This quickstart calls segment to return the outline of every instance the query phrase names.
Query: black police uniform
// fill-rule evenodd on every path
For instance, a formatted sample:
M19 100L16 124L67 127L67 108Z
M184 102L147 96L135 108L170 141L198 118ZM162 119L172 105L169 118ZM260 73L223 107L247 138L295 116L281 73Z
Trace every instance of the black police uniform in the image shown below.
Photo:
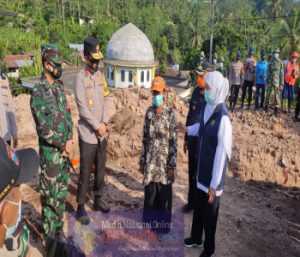
M198 137L192 136L187 136L186 134L185 139L186 143L187 141L188 153L189 175L189 181L188 200L188 204L189 208L193 208L193 197L196 187L196 177L197 157L197 153ZM201 114L204 110L206 102L205 101L204 96L201 92L201 89L197 86L196 86L193 93L190 101L189 110L186 122L186 126L190 126L200 122Z

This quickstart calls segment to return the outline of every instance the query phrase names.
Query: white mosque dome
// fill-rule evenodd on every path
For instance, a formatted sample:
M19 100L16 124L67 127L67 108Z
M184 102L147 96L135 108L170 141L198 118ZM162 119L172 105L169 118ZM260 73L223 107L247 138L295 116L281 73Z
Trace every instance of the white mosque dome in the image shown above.
M106 61L111 62L117 62L124 63L140 65L151 65L156 63L155 61L153 48L149 40L145 34L138 28L133 24L129 23L114 33L108 43L106 53Z

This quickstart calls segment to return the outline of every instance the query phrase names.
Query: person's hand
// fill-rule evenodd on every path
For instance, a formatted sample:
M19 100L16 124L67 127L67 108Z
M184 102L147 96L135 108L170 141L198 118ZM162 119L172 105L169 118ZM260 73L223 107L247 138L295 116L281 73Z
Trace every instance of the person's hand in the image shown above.
M18 144L18 138L16 134L14 137L13 135L13 148L17 148Z
M168 171L168 179L172 182L174 182L175 178L175 170L171 168L169 168Z
M140 166L139 170L142 175L144 175L144 165L140 165Z
M68 156L71 152L73 148L74 141L72 139L67 141L65 151Z
M188 149L187 148L187 142L185 140L184 145L184 149L183 149L185 154L186 154Z
M183 123L179 122L178 124L177 122L176 129L177 131L183 133L187 133L187 128Z
M208 193L208 203L211 204L212 204L216 196L216 190L210 187Z
M102 137L105 135L106 131L106 125L103 123L101 123L99 129L97 131L97 136Z
M63 151L62 155L64 158L68 158L69 156L69 154L65 151Z

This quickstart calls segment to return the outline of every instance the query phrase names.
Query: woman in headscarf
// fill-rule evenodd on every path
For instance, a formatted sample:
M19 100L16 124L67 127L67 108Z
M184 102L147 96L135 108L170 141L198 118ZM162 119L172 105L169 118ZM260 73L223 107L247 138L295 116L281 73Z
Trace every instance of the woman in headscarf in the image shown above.
M197 188L195 194L195 202L192 227L191 232L191 237L185 239L184 243L186 247L203 247L202 239L203 227L205 234L204 250L199 257L207 257L212 255L215 250L215 235L218 217L220 198L224 188L225 175L231 155L232 141L232 128L227 108L225 102L229 89L229 85L228 80L223 77L221 73L216 71L208 73L205 79L206 84L205 95L205 99L207 103L204 111L199 123L186 127L180 123L176 126L178 130L189 135L198 135L197 164L196 176L197 184Z

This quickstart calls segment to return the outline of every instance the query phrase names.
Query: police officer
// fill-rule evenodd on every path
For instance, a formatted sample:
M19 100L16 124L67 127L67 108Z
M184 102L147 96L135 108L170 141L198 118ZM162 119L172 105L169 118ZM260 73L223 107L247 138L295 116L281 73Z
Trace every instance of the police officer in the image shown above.
M32 92L30 101L31 109L35 122L39 140L41 172L39 188L41 196L42 214L44 231L49 237L63 238L62 227L63 229L63 217L68 189L69 171L69 161L68 156L72 150L73 140L73 136L72 131L73 125L64 90L63 83L59 79L62 74L62 64L63 60L56 44L46 44L42 46L42 58L43 72L40 80L34 87Z
M196 173L195 175L197 160L197 150L198 138L194 136L188 136L185 134L184 152L188 151L188 162L189 178L188 201L186 205L184 205L182 209L183 213L187 213L192 210L194 205L194 201L193 196L196 189ZM205 86L205 79L204 79L206 72L207 66L205 69L199 70L198 68L197 84L194 89L193 93L190 100L189 109L188 115L186 121L186 126L190 126L200 122L201 112L204 110L205 106L204 92Z
M17 135L18 131L14 110L13 105L13 101L9 85L9 81L0 66L0 137L1 137L10 145L12 144L11 139L13 139L13 147L16 148L18 144L18 137Z
M78 208L77 210L78 218L84 225L90 222L85 210L86 196L89 185L89 179L92 169L94 163L95 165L95 176L94 189L95 193L94 206L94 210L99 210L105 213L109 212L110 208L103 198L106 152L106 146L107 142L106 135L106 127L109 119L108 112L109 91L107 85L103 72L99 70L99 63L103 56L100 50L100 44L99 40L93 37L89 37L84 40L84 45L85 67L77 74L75 84L75 98L79 113L78 132L79 136L80 158L80 176L78 184L78 190L77 194Z

